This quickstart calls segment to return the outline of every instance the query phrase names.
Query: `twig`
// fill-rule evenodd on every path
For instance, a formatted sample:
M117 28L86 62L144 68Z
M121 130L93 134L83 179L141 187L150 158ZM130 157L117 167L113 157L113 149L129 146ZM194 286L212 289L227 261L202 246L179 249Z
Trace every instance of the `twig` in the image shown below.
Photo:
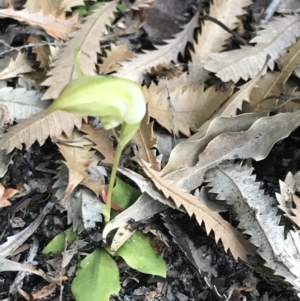
M271 96L264 98L261 103L265 101L266 100L272 99L276 99L279 100L284 101L283 103L276 106L270 109L265 110L264 113L269 113L276 110L285 105L289 102L295 100L293 101L300 100L300 95L271 95Z
M236 40L241 44L243 45L247 45L249 44L246 40L241 37L234 31L230 29L224 24L218 20L213 17L207 15L202 18L204 20L208 20L216 24L232 35L233 35Z
M0 40L0 43L4 44L6 46L11 48L0 53L0 57L1 56L10 52L15 51L19 51L23 49L27 49L31 47L33 48L37 48L38 47L50 45L57 46L61 45L64 43L52 42L47 42L36 44L29 43L29 44L17 47L13 47L4 42L5 41Z
M282 0L272 0L265 12L262 18L259 22L258 27L265 24L271 19Z

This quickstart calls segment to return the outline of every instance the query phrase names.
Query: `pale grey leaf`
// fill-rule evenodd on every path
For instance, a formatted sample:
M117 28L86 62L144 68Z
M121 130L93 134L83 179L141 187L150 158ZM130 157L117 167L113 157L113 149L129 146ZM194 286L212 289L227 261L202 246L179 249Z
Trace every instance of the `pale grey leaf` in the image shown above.
M261 115L259 114L244 114L234 117L218 117L212 120L208 128L204 137L199 137L198 132L185 141L177 145L176 146L171 153L171 155L168 163L165 167L161 172L162 175L165 175L183 168L187 167L192 166L197 163L199 154L203 151L209 142L219 135L223 133L232 132L238 132L248 130L252 125Z
M102 203L96 195L88 189L84 188L73 191L67 199L66 203L66 207L68 214L68 224L73 223L73 230L80 233L86 229L93 228L97 222L102 222L101 207L106 204Z
M268 64L269 68L273 71L275 60L286 54L286 49L290 46L295 43L300 34L300 19L299 15L289 15L291 16L278 17L264 26L264 30L260 31L256 37L249 42L257 44L253 47L249 46L244 46L237 50L218 53L213 53L209 54L210 60L203 61L205 70L206 69L214 73L225 82L232 80L234 83L242 79L247 80L258 74L262 69L266 61L268 54L270 57Z
M295 12L299 13L300 11L300 9L299 0L281 0L281 2L278 8L277 7L277 12L282 13L295 13Z
M12 124L15 119L25 119L44 110L49 106L50 102L48 101L40 101L43 94L38 92L34 90L28 90L21 88L14 89L10 87L0 88L0 105L4 105L8 110L9 118L8 122Z
M105 168L103 166L93 165L89 165L87 169L86 170L89 175L89 181L93 181L100 180L103 182L101 183L105 183L105 177L107 177L107 173ZM97 161L96 163L98 163Z
M99 199L94 193L87 189L81 189L80 192L80 197L82 200L82 217L83 223L85 230L88 230L94 228L97 222L102 222L102 217L100 209L103 204Z
M293 215L291 210L293 205L293 195L295 194L296 190L294 178L292 173L288 172L284 181L279 180L280 192L281 193L276 193L276 197L279 204L278 207L279 208L284 212L289 215Z
M11 152L8 154L7 155L5 150L0 150L0 178L2 178L5 174L6 173L10 162L15 153L15 151Z
M185 212L186 211L180 208L179 208L175 205L173 201L165 197L159 192L157 190L152 182L139 174L132 171L128 169L119 167L118 171L132 180L136 183L142 192L145 192L154 199L157 200L163 204L168 206L174 209L181 210Z
M137 231L126 228L127 227L123 226L119 228L118 229L114 236L112 243L110 247L110 251L113 256L121 246Z
M296 128L300 125L300 110L292 113L284 113L269 117L265 117L261 118L254 123L249 130L238 132L225 133L218 136L209 143L204 151L199 156L199 162L195 166L182 169L169 174L164 178L174 181L174 185L187 190L190 191L196 188L202 184L204 175L206 171L216 166L225 160L253 158L258 161L263 160L269 153L274 144L278 141L286 137Z
M67 166L61 162L58 164L60 164L57 169L58 171L57 175L54 177L56 180L52 187L53 187L55 191L54 195L59 201L64 195L68 184L69 176L69 172Z
M298 290L300 290L299 282L300 272L296 270L300 263L299 254L296 248L300 242L298 237L292 234L288 235L285 240L284 227L279 225L280 216L277 216L277 209L274 199L264 194L263 190L259 189L260 183L255 181L255 175L252 175L252 168L245 166L231 164L222 164L206 173L206 180L212 188L210 192L218 194L218 199L225 200L228 205L232 206L235 211L240 222L238 226L245 233L251 235L250 241L258 247L257 251L266 261L266 266L274 270L274 274L282 276Z
M14 272L18 271L22 271L37 275L42 277L47 281L53 283L57 282L57 280L41 271L39 271L27 265L23 264L7 259L4 257L0 256L0 272L7 271L14 271Z
M27 266L33 267L36 263L36 261L34 261L35 257L37 254L39 246L39 242L36 237L33 237L33 241L30 245L29 253L26 259L23 263L24 264ZM23 280L27 274L27 272L23 271L19 271L17 275L14 280L13 284L10 286L9 291L10 294L14 294L17 292L18 288L23 286Z
M130 221L133 217L134 221L139 221L146 220L150 218L156 214L168 208L168 206L161 203L154 199L145 192L144 192L132 206L122 212L109 222L104 229L102 233L104 240L110 232L115 229L127 225L129 221Z
M180 33L176 34L174 39L167 40L165 45L155 46L158 50L144 51L146 53L139 55L131 61L125 62L122 63L122 67L117 71L116 76L125 78L141 82L143 79L143 73L149 68L159 64L168 63L172 61L177 62L177 58L179 53L183 54L187 43L193 40L194 27L195 29L198 25L198 13L196 13L189 23L185 25L183 29Z
M194 196L199 199L199 201L206 205L208 208L214 211L219 213L228 211L228 209L224 204L224 202L211 201L205 188L203 187L200 188L202 189L196 189Z

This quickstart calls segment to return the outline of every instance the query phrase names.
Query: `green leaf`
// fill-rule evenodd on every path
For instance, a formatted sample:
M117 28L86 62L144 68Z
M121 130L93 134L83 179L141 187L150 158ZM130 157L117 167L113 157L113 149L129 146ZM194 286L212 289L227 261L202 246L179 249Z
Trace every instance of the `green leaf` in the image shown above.
M88 15L88 11L85 6L79 6L72 12L72 16L73 16L77 14L79 14L77 15L81 18L82 17L86 17Z
M126 209L130 206L140 197L141 193L140 191L126 183L119 178L117 176L116 181L116 183L113 189L112 196L112 202L119 207Z
M120 256L124 259L129 266L135 269L140 272L148 274L161 276L166 278L166 264L164 260L159 256L157 254L153 249L150 242L150 237L140 232L135 232L118 250L114 255Z
M117 7L120 11L120 12L125 13L127 8L127 6L123 4L118 4Z
M89 9L89 14L92 14L94 10L95 10L99 8L105 4L105 2L99 2L97 3L96 3L90 6Z
M78 234L73 231L72 228L70 228L65 231L59 234L53 238L43 250L42 252L43 254L47 254L51 253L56 254L62 253L64 251L65 243L66 238L67 240L67 244L70 245L78 236Z
M71 289L76 301L109 301L110 295L118 293L120 289L119 276L119 271L116 263L107 252L103 249L96 249L81 262L80 267L77 271L74 279L72 283Z

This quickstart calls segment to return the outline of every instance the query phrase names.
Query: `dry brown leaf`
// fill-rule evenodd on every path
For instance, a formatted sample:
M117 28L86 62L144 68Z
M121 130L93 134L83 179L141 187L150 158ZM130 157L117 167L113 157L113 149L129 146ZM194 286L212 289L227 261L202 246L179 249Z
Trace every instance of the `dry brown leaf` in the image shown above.
M113 16L113 13L116 9L117 1L116 0L108 2L97 10L91 16L87 17L84 23L78 26L79 29L72 35L74 37L69 42L65 48L63 48L58 58L54 63L55 68L48 73L49 78L42 85L50 86L42 99L46 99L57 98L62 89L70 82L74 79L78 77L74 67L74 54L76 49L82 52L78 59L78 62L84 75L91 75L95 74L95 65L97 62L97 52L100 52L100 45L99 40L106 31L106 24L109 24L109 17Z
M300 228L300 198L295 195L293 195L293 201L296 206L296 208L295 209L291 209L292 213L293 211L294 216L290 215L287 215L290 220L294 223Z
M30 301L31 297L30 294L25 291L20 287L18 287L18 292L24 299L25 300Z
M88 188L92 191L98 196L102 196L102 192L105 191L107 191L108 185L103 184L102 180L99 179L97 180L92 181L88 179L88 177L84 179L80 184Z
M158 171L160 170L158 164L157 165L157 160L153 152L150 148L154 146L157 142L157 138L153 138L153 122L150 123L149 117L148 112L148 110L142 121L138 131L137 132L133 138L133 139L137 144L139 148L139 157L148 163L151 163L154 167L154 169Z
M157 50L151 51L143 51L146 53L139 55L133 59L129 62L124 62L121 68L117 71L116 76L122 77L136 81L142 81L143 77L143 73L148 69L154 66L159 64L168 63L172 61L177 62L177 57L179 53L184 53L185 48L187 43L193 39L193 31L198 25L198 14L196 14L189 23L185 25L183 30L178 34L176 35L174 39L165 41L168 44L160 46L156 46Z
M19 193L19 190L10 188L5 189L5 188L0 182L0 208L6 207L11 205L11 203L7 200L16 194Z
M116 44L111 44L111 49L106 51L106 57L101 57L102 61L102 63L98 65L99 69L99 73L104 75L112 72L115 71L121 67L121 62L128 60L136 55L133 51L129 50L125 44L115 45Z
M156 0L136 0L131 7L131 9L135 10L139 10L141 8L148 8L152 6Z
M50 51L49 46L45 45L45 46L32 47L32 52L36 54L36 60L41 63L39 65L40 68L44 68L49 66L50 55ZM42 42L42 40L41 36L31 35L30 35L27 41L33 44L41 44Z
M63 0L41 0L37 1L33 0L27 0L24 7L28 10L28 12L32 14L37 12L42 11L44 15L48 15L54 13L52 12L57 12L60 8Z
M237 112L237 109L242 110L243 103L246 101L246 102L250 102L250 94L253 89L253 88L257 87L257 82L261 79L262 75L266 73L267 66L261 70L261 72L257 74L254 78L240 87L239 86L239 90L235 93L221 106L219 110L215 112L214 116L211 118L218 117L229 117L236 116Z
M268 111L278 114L279 113L294 112L299 110L300 108L300 96L299 92L298 92L291 91L283 94L282 97L284 98L280 99L281 95L279 96L270 97L270 98L265 100L254 109L255 112L259 112Z
M67 135L63 133L58 137L52 138L53 142L70 146L77 147L82 147L89 146L91 147L95 144L83 136L82 132L75 128L73 131L71 136L67 136Z
M63 0L62 3L61 8L65 9L63 10L66 11L70 11L70 8L77 6L85 5L84 0ZM91 1L95 1L97 0L93 0Z
M240 49L226 52L209 54L210 59L202 62L205 62L204 68L211 72L215 72L218 77L225 82L232 80L233 82L237 82L241 78L245 80L253 77L262 70L268 55L269 55L268 65L272 71L274 67L274 61L285 54L286 54L286 48L295 43L300 34L300 15L291 15L288 16L277 18L267 24L264 30L260 31L256 37L249 42L252 43L256 43L255 47L245 46Z
M64 145L68 147L83 148L81 149L89 150L94 147L94 143L87 139L82 132L76 129L72 131L72 135L68 137L64 134L63 134L57 139L53 139L57 143L60 145ZM106 186L106 185L103 184L102 177L101 179L93 177L90 177L90 176L89 172L84 170L83 176L83 180L79 183L89 188L91 190L97 195L101 195L102 190L105 190ZM89 168L93 165L97 165L99 161L99 160L98 156L93 156L90 160ZM89 126L89 124L84 124L85 126ZM92 154L95 152L91 152ZM76 152L79 153L79 151Z
M189 71L192 81L196 82L202 79L203 81L204 72L201 60L208 58L208 54L224 50L223 46L225 42L232 35L217 24L209 20L203 22L203 24L197 38L197 42L193 43L194 50L191 54L192 61L189 65ZM210 4L210 11L209 16L215 18L231 30L235 29L242 22L236 17L245 14L245 10L243 8L253 3L249 0L230 0L226 1L222 0L216 0Z
M230 250L236 260L239 258L247 262L248 262L247 254L255 251L254 246L242 236L242 234L234 228L217 213L210 209L195 197L184 190L173 185L171 181L159 177L159 173L151 169L151 165L139 159L139 164L142 166L144 171L153 182L158 189L162 191L167 198L171 197L177 207L183 206L186 210L189 216L195 216L200 226L203 221L208 235L213 229L216 242L220 240L222 241L225 251Z
M124 15L124 16L120 18L118 22L112 25L110 25L108 29L109 33L106 35L101 37L100 40L101 43L115 41L121 36L133 34L137 32L143 25L146 21L145 12L148 8L149 7L143 7L145 8L141 8L138 10L131 10Z
M44 15L48 15L53 13L54 12L55 12L57 16L61 14L68 9L74 6L84 5L84 1L82 0L38 0L40 1L32 0L27 0L25 6L25 7L31 14L36 13L40 11L42 11Z
M233 87L225 91L216 91L216 88L213 86L204 91L204 85L200 85L196 86L192 85L186 86L182 86L180 80L177 78L169 80L160 80L158 85L152 83L148 90L144 89L145 95L149 110L149 115L154 118L164 127L169 131L174 133L178 136L180 132L187 136L190 136L190 129L194 131L210 118L212 115L220 106L233 92Z
M154 67L151 67L149 71L147 72L146 73L150 75L153 78L158 79L165 78L170 79L181 76L183 73L183 66L179 64L175 64L171 62L167 64L160 64Z
M293 91L298 88L294 88L284 94L284 97L286 97L286 100L281 100L283 99L276 100L276 102L273 107L274 108L278 108L273 110L274 113L278 113L293 112L298 111L300 108L300 93ZM293 100L294 96L296 98ZM289 97L291 97L290 101L289 98Z
M22 76L18 77L18 85L21 87L28 89L28 88L32 88L37 90L41 90L41 88L40 87L42 82L46 79L46 75L44 70L40 69L41 70L35 70L31 72L27 73L23 73Z
M6 207L11 206L11 202L6 199L1 199L0 202L0 208L2 208Z
M97 129L93 128L90 124L84 124L81 129L81 131L85 133L85 138L86 138L93 142L96 145L92 147L100 152L105 158L102 162L111 163L111 165L114 161L114 159L115 151L113 145L113 141L111 138L111 132L104 129Z
M83 116L79 115L72 114L62 111L57 111L45 116L45 112L38 113L27 119L22 120L16 125L10 128L10 130L2 136L1 142L0 149L6 150L8 154L15 148L22 149L22 144L25 144L26 148L28 148L37 140L41 146L48 137L58 137L63 132L70 136L75 126L79 129L81 128Z
M56 283L50 283L50 284L43 287L43 288L36 292L32 294L31 295L34 301L35 300L40 299L46 297L51 294L53 293L56 288Z
M90 147L86 147L80 148L61 144L57 144L61 153L64 157L66 161L63 161L67 167L69 172L68 183L66 190L64 195L60 201L60 205L64 207L66 199L77 186L89 176L86 172L87 167L91 164L91 158L95 152L90 151Z
M131 12L135 12L133 15L129 16L129 21L128 18L124 25L125 30L124 31L122 35L127 34L131 34L137 32L143 25L146 21L146 13L149 8L154 4L156 0L137 0L132 4L131 8Z
M261 103L263 99L273 95L278 96L284 91L284 85L286 81L290 76L293 70L296 66L300 64L300 40L290 47L287 54L278 60L278 62L282 67L281 72L277 72L267 73L259 82L258 87L253 89L250 95L250 103L245 103L243 111L252 112L255 107L256 111L260 110L261 111L269 108L273 106L273 101L266 101Z
M16 20L20 22L24 22L33 26L39 26L43 28L47 33L57 40L61 39L66 40L71 32L75 30L75 27L78 21L78 16L76 15L68 19L67 20L64 14L57 17L51 14L44 16L42 12L38 12L33 14L30 14L27 9L16 11L12 9L0 9L0 18L11 18Z
M29 63L26 57L26 53L23 53L19 52L17 57L14 61L12 58L9 64L0 74L0 79L9 79L17 76L20 74L21 74L33 71L33 70L29 64Z

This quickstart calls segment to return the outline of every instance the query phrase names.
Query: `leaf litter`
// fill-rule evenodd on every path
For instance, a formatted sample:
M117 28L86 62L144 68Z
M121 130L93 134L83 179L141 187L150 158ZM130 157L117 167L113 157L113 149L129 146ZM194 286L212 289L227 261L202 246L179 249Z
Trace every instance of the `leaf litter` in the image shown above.
M299 79L295 70L299 63L299 16L285 14L300 9L293 1L284 1L269 21L255 32L254 6L247 0L215 1L202 6L190 1L185 25L171 30L178 33L153 45L144 33L151 30L151 11L162 5L161 1L138 0L126 8L126 2L106 1L91 12L89 4L82 1L28 1L16 11L14 4L0 10L0 17L4 25L0 40L4 42L0 75L1 147L2 185L16 190L3 190L1 215L4 221L0 234L1 271L0 276L0 299L8 299L13 292L24 299L66 295L71 301L91 299L90 291L97 293L97 300L121 299L146 300L161 298L184 300L213 300L217 298L228 300L297 300L300 291L299 256L299 152L297 146L299 139L299 104L298 99ZM137 185L142 194L134 204L121 212L114 212L114 218L106 226L102 214L119 128L107 133L94 118L66 113L61 111L46 115L44 110L69 82L78 77L74 55L75 50L82 51L77 61L85 75L102 74L127 78L139 82L145 95L148 111L136 135L123 152L119 176L127 182L124 193L115 193L116 204L124 204L126 194ZM71 226L80 236L69 246L66 237L60 240L63 255L57 254L51 264L53 271L46 274L46 266L40 263L36 269L31 265L36 257L43 263L50 258L38 250ZM112 257L106 252L117 228L119 235L118 242L126 251L123 260ZM155 235L154 249L162 253L159 261L166 263L155 270L154 264L142 265L151 257L156 262L149 242ZM166 165L158 150L166 136L171 139L172 150ZM24 271L42 276L50 284L41 289L40 283L28 284ZM23 28L21 42L10 37L16 35L14 27L9 27L14 21ZM28 261L22 262L17 253L23 254L29 249ZM15 281L6 271L22 271ZM144 238L139 246L129 239L136 236ZM99 285L91 280L99 275L106 285ZM106 268L115 270L111 278L104 277ZM168 278L157 278L149 285L151 274L164 276ZM41 246L30 242L35 232ZM173 7L180 6L179 1L169 0ZM36 80L40 71L46 81ZM23 192L13 195L21 184ZM121 238L123 232L128 234L129 240ZM60 285L68 277L71 284ZM182 15L171 16L181 21ZM132 242L135 250L128 252ZM167 253L165 236L169 240ZM103 269L99 269L99 262L103 262ZM254 5L263 5L257 0Z

